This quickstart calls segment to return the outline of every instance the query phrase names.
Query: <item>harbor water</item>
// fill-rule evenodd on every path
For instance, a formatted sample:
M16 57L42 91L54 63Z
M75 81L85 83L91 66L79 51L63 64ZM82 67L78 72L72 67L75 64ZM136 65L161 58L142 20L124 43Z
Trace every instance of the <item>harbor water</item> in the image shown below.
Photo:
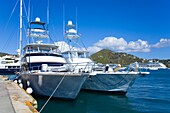
M66 100L59 100L55 98L52 98L42 110L41 113L170 113L170 69L154 71L150 71L150 75L140 76L137 79L134 84L131 88L126 95L117 95L94 92L91 92L81 91L76 99L72 101ZM34 97L38 102L38 110L40 110L47 100L48 98L43 97L39 96L33 95Z

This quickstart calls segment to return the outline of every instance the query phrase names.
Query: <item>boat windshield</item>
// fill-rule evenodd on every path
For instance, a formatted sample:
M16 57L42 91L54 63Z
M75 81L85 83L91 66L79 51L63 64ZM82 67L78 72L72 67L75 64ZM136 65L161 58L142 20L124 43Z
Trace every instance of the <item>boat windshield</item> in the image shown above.
M87 57L86 53L82 52L83 53L78 52L78 58L86 58Z
M41 46L37 46L33 47L27 47L25 50L26 53L50 53L57 52L57 49L55 48L50 47L46 46L45 47Z
M70 52L66 52L62 54L65 58L87 58L88 57L88 53L86 52L82 52L72 51Z
M87 58L87 56L88 56L86 52L72 52L71 54L72 58Z

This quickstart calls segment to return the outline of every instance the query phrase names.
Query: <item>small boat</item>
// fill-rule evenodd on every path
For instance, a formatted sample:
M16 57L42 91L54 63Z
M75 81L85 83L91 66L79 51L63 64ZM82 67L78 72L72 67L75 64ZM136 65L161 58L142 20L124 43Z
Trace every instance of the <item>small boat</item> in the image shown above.
M74 29L75 25L72 24L72 21L68 21L67 28L68 26L65 36L65 38L68 39L68 42L71 49L63 52L62 53L66 60L70 65L77 73L77 71L81 72L83 71L87 72L91 72L90 73L87 79L84 84L83 83L82 89L94 91L110 92L114 93L118 92L122 93L126 93L127 91L132 85L138 76L139 74L139 72L133 69L138 67L136 67L137 63L132 69L129 65L128 71L116 71L118 65L112 65L103 67L102 65L98 65L93 62L88 56L88 51L83 49L83 47L75 50L74 48L76 48L75 46L78 39L79 39L79 35L78 35L76 30ZM73 43L71 46L71 42ZM79 45L81 44L76 44ZM107 69L104 68L106 67Z
M151 73L146 71L142 71L138 73L143 76L150 74Z
M55 44L45 42L45 40L48 40L49 38L48 32L46 28L45 23L40 21L40 18L36 18L36 20L31 22L30 23L28 31L28 38L30 39L29 44L25 45L22 57L21 64L21 68L20 77L22 81L23 86L24 90L31 87L33 89L33 93L36 94L44 96L50 96L58 98L71 99L75 99L77 96L82 86L86 79L88 74L71 72L65 60L58 50L58 46L55 45Z
M15 74L20 71L20 63L19 58L16 57L11 55L7 55L0 58L0 74L4 75L8 75Z

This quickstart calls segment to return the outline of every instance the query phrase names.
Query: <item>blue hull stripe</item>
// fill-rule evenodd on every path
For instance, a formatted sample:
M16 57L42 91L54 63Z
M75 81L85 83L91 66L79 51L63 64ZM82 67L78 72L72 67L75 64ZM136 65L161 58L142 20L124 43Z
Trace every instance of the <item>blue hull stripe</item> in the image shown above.
M36 56L49 56L62 57L62 55L55 54L49 53L29 53L31 54L27 54L23 57Z
M18 68L14 68L16 69L0 69L0 74L4 75L15 74L15 72L19 72L21 70Z

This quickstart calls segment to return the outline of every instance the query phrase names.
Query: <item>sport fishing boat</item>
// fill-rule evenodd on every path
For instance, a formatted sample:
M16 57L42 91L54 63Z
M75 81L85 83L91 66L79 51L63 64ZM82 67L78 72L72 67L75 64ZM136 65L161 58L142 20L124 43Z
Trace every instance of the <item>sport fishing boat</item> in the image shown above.
M22 68L21 74L20 74L25 82L23 84L24 88L28 87L26 83L29 81L30 82L30 86L33 90L34 93L41 95L49 96L52 95L53 91L57 88L57 89L53 95L53 97L61 98L74 99L75 99L87 77L86 74L80 73L71 72L68 67L65 60L62 56L58 51L58 47L54 44L50 44L44 43L43 44L41 40L38 40L36 44L36 42L28 44L24 47L24 50L22 60L22 65L21 70ZM38 39L45 38L49 38L49 37L45 28L45 23L41 22L39 18L36 18L36 21L30 23L29 33L29 37ZM42 27L31 28L33 27L31 26L35 26L37 25Z
M75 99L77 96L81 88L87 77L87 75L88 74L71 72L68 67L65 60L59 52L58 50L58 46L52 43L48 43L50 38L48 32L47 27L44 22L40 22L40 18L36 18L35 21L29 23L28 34L29 43L23 48L23 53L21 50L22 55L21 60L21 68L20 77L22 81L23 86L24 90L31 87L33 91L34 94L59 98L70 99ZM20 10L20 22L22 19L22 10ZM20 40L22 40L22 36L20 33ZM22 2L19 3L22 4Z
M117 93L115 92L126 93L127 91L132 85L138 76L139 72L137 71L138 65L137 63L131 64L126 70L122 71L117 71L117 67L119 66L114 65L110 66L106 65L103 67L102 65L102 67L94 63L88 56L88 51L83 47L76 49L78 48L74 46L77 45L80 47L81 43L77 44L75 43L80 41L78 41L80 37L78 34L76 29L74 29L75 25L72 24L72 21L68 21L65 37L68 41L70 49L66 51L62 52L62 53L66 60L70 65L70 67L72 67L74 71L82 72L82 71L86 72L90 72L90 74L85 82L82 87L82 89L94 91L99 91ZM72 46L71 44L72 42Z
M20 63L18 58L14 56L9 55L5 55L7 56L0 57L0 74L4 75L8 75L15 74L20 71Z

